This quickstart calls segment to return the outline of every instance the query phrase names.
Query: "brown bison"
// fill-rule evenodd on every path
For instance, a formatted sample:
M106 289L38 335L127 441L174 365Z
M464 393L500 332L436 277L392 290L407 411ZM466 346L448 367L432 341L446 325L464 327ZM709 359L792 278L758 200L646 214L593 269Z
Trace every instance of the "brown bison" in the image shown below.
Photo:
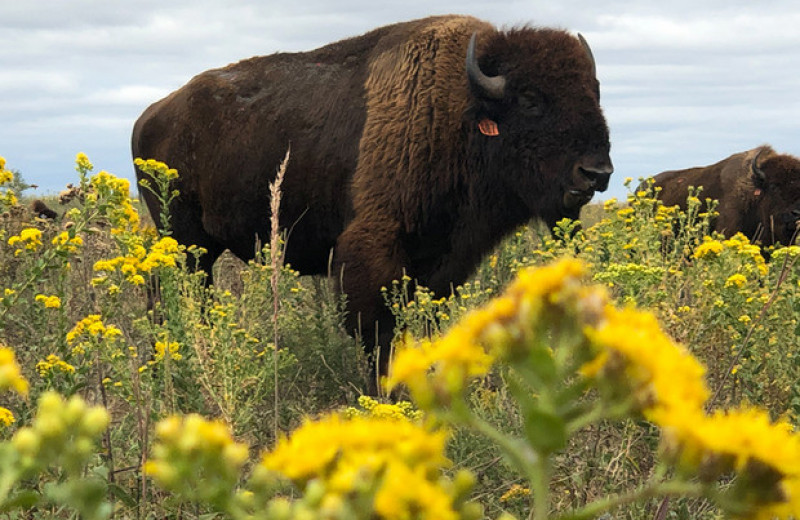
M181 196L171 204L173 237L184 244L197 244L208 250L198 266L210 274L212 264L226 247L242 259L252 259L257 238L268 239L269 186L289 145L292 153L284 180L280 224L288 233L285 260L303 274L327 274L332 250L333 270L348 298L348 328L364 324L366 338L374 337L376 323L384 349L392 335L394 322L379 289L406 273L441 294L465 280L487 252L514 228L536 217L551 226L564 217L577 218L580 209L596 192L606 190L612 169L608 129L599 104L599 88L592 55L584 40L561 30L525 27L503 31L470 16L439 16L387 26L310 51L257 57L199 74L186 85L149 107L135 124L132 140L133 157L155 158L177 169L181 175L176 184ZM158 201L145 190L143 196L152 215L159 215Z
M742 232L753 241L760 241L764 247L777 243L788 245L794 240L800 215L800 159L786 154L778 154L769 146L763 146L744 152L735 154L713 165L660 173L654 177L654 186L662 188L658 195L665 205L677 205L686 210L689 186L702 187L699 197L703 202L707 198L719 200L717 210L719 214L714 223L714 229L729 237L738 232Z
M31 210L38 218L55 220L58 216L57 212L48 207L42 200L37 199L32 202L31 206Z

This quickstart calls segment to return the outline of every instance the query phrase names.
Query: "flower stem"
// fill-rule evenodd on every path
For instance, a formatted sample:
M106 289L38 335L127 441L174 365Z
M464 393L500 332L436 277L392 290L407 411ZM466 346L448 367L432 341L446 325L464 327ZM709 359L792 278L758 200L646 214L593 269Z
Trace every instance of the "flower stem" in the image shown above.
M691 496L701 496L704 487L698 483L688 482L681 480L673 480L665 482L649 482L628 493L603 498L570 513L557 517L556 520L587 520L598 516L603 513L619 506L655 497L672 495Z

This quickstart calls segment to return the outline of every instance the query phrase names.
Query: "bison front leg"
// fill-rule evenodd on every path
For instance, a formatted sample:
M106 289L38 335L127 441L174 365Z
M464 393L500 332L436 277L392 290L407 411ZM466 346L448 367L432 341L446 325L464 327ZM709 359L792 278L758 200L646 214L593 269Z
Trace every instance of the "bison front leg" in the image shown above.
M353 221L339 237L334 252L333 274L339 284L340 290L347 295L347 311L346 324L349 333L356 333L361 336L373 367L377 367L378 375L387 375L395 321L382 296L381 287L389 287L392 281L401 278L406 258L398 238L399 223L364 219Z

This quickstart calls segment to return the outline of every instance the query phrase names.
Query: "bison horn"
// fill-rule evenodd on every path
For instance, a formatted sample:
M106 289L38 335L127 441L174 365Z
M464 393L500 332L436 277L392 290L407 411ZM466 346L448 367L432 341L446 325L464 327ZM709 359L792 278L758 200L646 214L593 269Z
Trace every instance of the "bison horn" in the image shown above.
M502 75L491 77L486 75L480 70L475 53L477 33L473 33L467 50L466 65L466 69L469 81L485 96L492 99L500 99L504 98L506 80Z
M578 32L578 38L580 41L590 60L592 67L592 75L596 78L596 63L593 54L589 45L585 38Z
M753 160L751 166L752 171L754 176L759 183L762 183L766 181L766 177L765 174L759 165L759 160L761 156L764 152L766 148L761 148Z

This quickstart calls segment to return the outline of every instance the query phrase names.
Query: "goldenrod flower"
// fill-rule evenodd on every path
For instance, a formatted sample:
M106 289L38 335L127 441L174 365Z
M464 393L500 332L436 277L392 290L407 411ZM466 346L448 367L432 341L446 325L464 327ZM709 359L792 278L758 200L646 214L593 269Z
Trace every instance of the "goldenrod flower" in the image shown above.
M18 452L23 470L39 469L52 465L60 465L69 473L76 475L83 473L85 464L95 455L95 444L109 424L109 415L104 408L90 406L78 396L73 396L68 401L55 392L45 392L40 398L37 412L31 426L18 430L11 440L11 444Z
M80 151L76 156L76 168L80 171L87 172L92 170L93 166L86 154Z
M156 352L155 356L155 360L159 361L163 360L166 354L169 353L171 359L176 360L181 360L183 355L179 353L180 346L178 342L172 342L156 341L154 347Z
M723 251L723 244L716 240L712 239L709 237L704 237L704 242L696 248L693 256L696 258L701 259L716 257Z
M66 338L68 344L73 345L82 335L87 335L91 338L97 340L101 338L112 339L122 335L122 331L118 327L111 325L107 326L103 323L100 314L92 314L81 320L67 333Z
M56 308L56 309L61 307L61 301L59 297L54 295L48 296L41 294L35 295L35 301L42 303L46 308Z
M6 408L0 406L0 426L7 427L14 423L16 420L12 412Z
M621 310L610 307L605 310L605 317L597 328L589 327L586 332L599 356L593 363L585 365L582 371L587 377L601 377L609 380L612 386L622 385L632 392L639 408L649 418L665 410L669 412L675 409L701 409L709 394L704 378L705 369L686 349L672 341L660 328L656 319L652 314L629 308Z
M191 414L184 417L172 416L160 421L156 426L156 443L152 451L152 457L144 467L144 472L165 489L182 494L187 498L218 503L230 498L238 480L240 471L248 457L248 448L246 444L238 443L234 441L227 427L221 421L209 421L196 414Z
M50 375L55 371L66 373L74 373L76 369L72 365L60 359L60 357L54 354L49 354L46 359L37 363L36 368L37 371L41 377L46 377Z
M83 244L83 239L79 236L70 237L69 231L63 231L52 239L52 244L56 246L57 249L69 253L76 253Z
M264 455L261 464L263 469L283 475L302 488L322 484L323 504L334 505L344 499L352 499L360 493L374 493L373 507L377 517L386 519L425 518L458 519L455 509L453 490L440 484L440 469L449 463L444 454L446 432L434 431L401 417L373 417L357 416L347 420L335 414L313 421L307 421L288 438L281 439L272 451Z
M0 345L0 391L4 391L10 389L14 390L21 395L27 396L28 390L28 381L22 376L20 368L15 359L14 352L10 349Z
M36 251L42 244L41 238L42 234L41 230L34 228L26 228L21 231L19 235L14 235L8 239L8 244L11 246L18 246L17 252L14 254L19 254L23 249Z

